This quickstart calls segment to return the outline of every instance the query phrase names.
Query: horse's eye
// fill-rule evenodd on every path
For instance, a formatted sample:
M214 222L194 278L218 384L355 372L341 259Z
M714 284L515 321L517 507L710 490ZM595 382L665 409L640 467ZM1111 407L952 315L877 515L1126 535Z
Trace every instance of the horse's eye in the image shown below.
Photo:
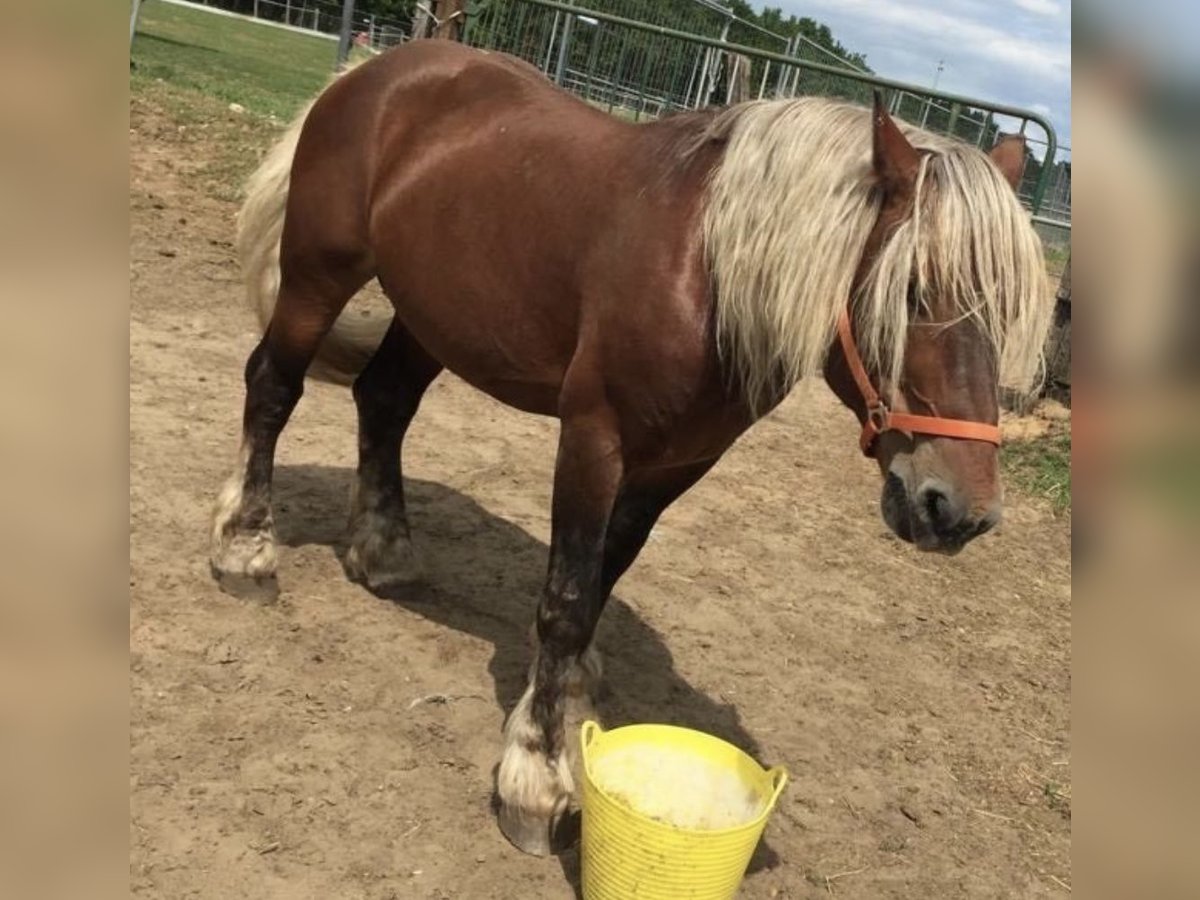
M918 288L915 284L910 284L907 293L907 306L909 317L914 319L919 315L922 305L920 300Z

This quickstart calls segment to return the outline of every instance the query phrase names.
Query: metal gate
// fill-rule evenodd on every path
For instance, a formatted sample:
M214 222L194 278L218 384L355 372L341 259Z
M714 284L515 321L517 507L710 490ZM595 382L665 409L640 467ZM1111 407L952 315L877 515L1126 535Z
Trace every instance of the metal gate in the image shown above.
M678 110L746 99L822 95L869 104L873 88L882 89L893 113L933 131L949 134L984 148L990 147L1000 132L1023 134L1032 153L1019 193L1041 224L1069 228L1071 224L1039 216L1049 184L1056 175L1057 138L1051 124L1037 112L918 87L862 71L837 58L816 59L811 47L785 45L780 52L681 31L553 0L478 0L470 5L464 41L475 46L510 53L534 64L560 85L593 104L634 121Z

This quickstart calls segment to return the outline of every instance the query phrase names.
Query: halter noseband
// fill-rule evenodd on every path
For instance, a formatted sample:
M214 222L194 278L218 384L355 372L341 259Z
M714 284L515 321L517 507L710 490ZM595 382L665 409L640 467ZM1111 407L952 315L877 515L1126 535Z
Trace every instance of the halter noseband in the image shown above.
M853 336L848 311L844 309L839 316L838 331L843 354L865 403L867 413L860 440L861 451L868 457L874 456L874 443L883 431L894 430L959 439L982 441L999 446L1001 442L1001 433L998 426L980 422L932 416L893 412L874 387L864 365Z

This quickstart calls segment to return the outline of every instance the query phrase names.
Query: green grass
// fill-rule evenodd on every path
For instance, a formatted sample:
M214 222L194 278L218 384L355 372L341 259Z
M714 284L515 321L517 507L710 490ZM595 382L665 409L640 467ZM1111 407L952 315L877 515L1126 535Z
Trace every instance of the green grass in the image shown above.
M1057 245L1044 243L1044 255L1048 273L1057 281L1065 269L1067 261L1070 256L1070 244Z
M151 0L145 0L140 14L138 32L133 44L131 84L134 89L159 79L177 88L199 92L226 103L239 103L253 114L288 120L330 79L336 55L336 42L261 24Z
M1069 430L1059 430L1035 439L1005 442L1001 451L1002 464L1008 480L1023 491L1046 498L1057 512L1065 512L1071 509L1071 436Z

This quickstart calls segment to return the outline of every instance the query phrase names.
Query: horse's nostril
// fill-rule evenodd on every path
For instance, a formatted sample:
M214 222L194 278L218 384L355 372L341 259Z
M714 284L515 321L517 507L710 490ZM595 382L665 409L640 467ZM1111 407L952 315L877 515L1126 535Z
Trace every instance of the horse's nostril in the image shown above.
M964 505L955 501L947 491L937 485L929 485L922 489L920 498L930 525L937 534L947 534L953 532L961 523L965 513Z

